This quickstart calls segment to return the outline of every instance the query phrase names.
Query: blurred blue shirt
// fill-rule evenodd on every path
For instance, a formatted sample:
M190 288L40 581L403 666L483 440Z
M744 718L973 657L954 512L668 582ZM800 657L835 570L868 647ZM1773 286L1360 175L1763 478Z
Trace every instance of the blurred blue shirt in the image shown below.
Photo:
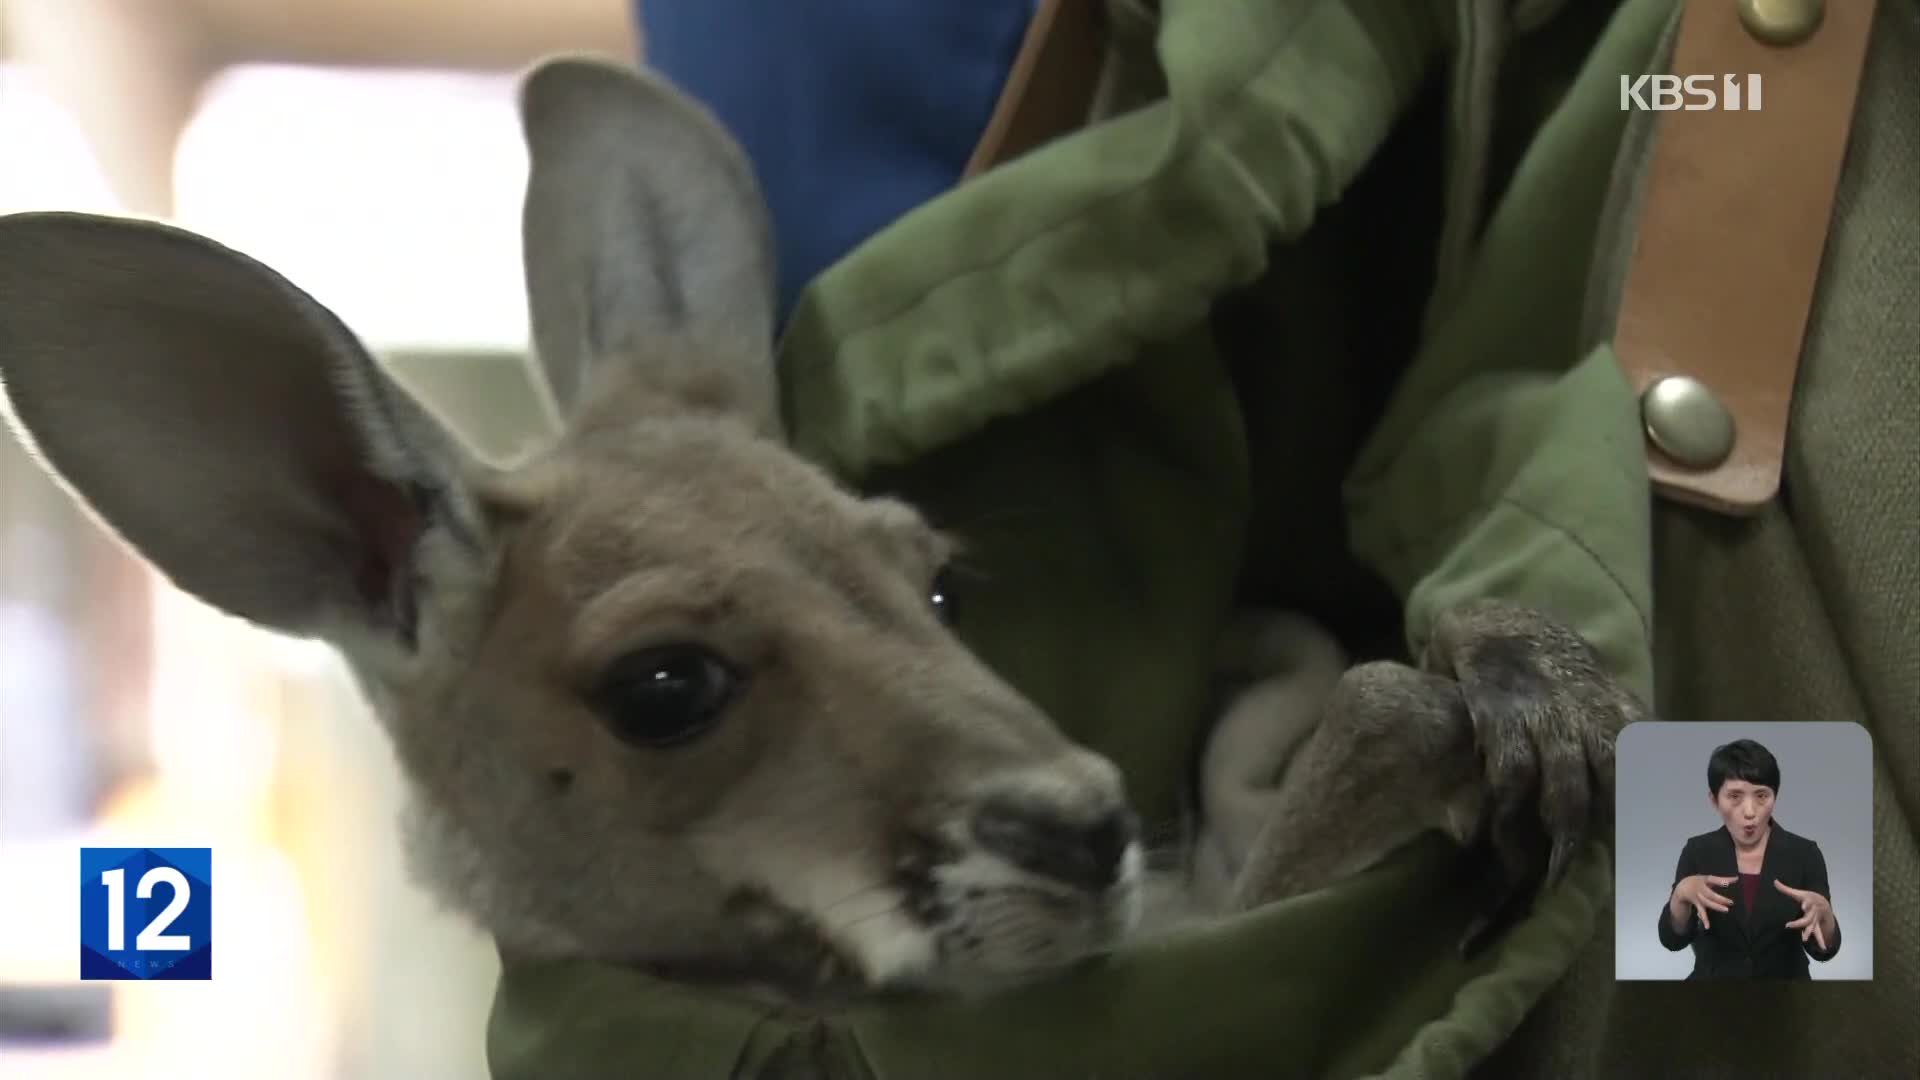
M797 296L814 276L898 217L955 185L984 130L1039 0L635 0L648 64L713 110L745 148L770 205L778 252L778 321L784 327Z

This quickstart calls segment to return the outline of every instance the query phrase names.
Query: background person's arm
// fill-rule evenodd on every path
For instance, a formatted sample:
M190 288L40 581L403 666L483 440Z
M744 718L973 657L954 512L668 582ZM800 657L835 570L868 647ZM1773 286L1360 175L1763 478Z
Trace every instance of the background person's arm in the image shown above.
M1658 922L1659 941L1670 951L1678 951L1690 945L1698 931L1691 906L1678 898L1674 891L1681 881L1698 872L1693 864L1692 845L1684 845L1677 863L1668 899L1663 903Z

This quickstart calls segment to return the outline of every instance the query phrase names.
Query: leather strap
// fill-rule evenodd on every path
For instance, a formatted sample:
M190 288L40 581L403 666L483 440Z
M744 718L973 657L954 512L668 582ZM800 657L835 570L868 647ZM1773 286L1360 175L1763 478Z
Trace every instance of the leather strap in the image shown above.
M1027 30L994 111L963 174L963 181L1085 124L1099 83L1106 44L1104 3L1100 0L1042 0Z
M1779 488L1791 398L1850 129L1875 6L1874 0L1827 0L1821 25L1810 37L1794 45L1766 45L1744 27L1735 0L1687 0L1669 69L1676 75L1710 75L1717 89L1727 73L1761 77L1760 108L1663 112L1659 117L1615 337L1616 352L1637 394L1666 376L1687 375L1703 384L1733 416L1734 438L1731 454L1715 466L1688 469L1648 444L1650 474L1655 491L1673 499L1731 514L1752 514L1772 500Z

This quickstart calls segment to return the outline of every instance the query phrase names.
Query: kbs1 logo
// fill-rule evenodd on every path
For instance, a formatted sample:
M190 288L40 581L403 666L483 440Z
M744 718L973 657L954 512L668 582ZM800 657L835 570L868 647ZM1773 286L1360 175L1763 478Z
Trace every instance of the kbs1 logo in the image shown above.
M1699 75L1645 74L1636 76L1620 75L1619 106L1621 110L1670 111L1702 111L1709 110L1738 111L1758 111L1762 108L1763 90L1762 75L1752 74Z
M84 980L211 980L211 852L209 848L81 848L81 907L80 978Z

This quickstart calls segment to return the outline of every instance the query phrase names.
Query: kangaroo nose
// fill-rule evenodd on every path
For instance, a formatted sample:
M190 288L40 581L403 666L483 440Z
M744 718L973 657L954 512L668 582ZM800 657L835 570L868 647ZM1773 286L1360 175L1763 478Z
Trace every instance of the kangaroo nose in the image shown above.
M1032 873L1046 876L1091 892L1103 891L1117 880L1124 854L1139 832L1139 818L1130 810L1115 811L1090 823L1070 821L1039 807L1006 799L997 799L984 804L975 814L970 827L975 841L987 850Z

